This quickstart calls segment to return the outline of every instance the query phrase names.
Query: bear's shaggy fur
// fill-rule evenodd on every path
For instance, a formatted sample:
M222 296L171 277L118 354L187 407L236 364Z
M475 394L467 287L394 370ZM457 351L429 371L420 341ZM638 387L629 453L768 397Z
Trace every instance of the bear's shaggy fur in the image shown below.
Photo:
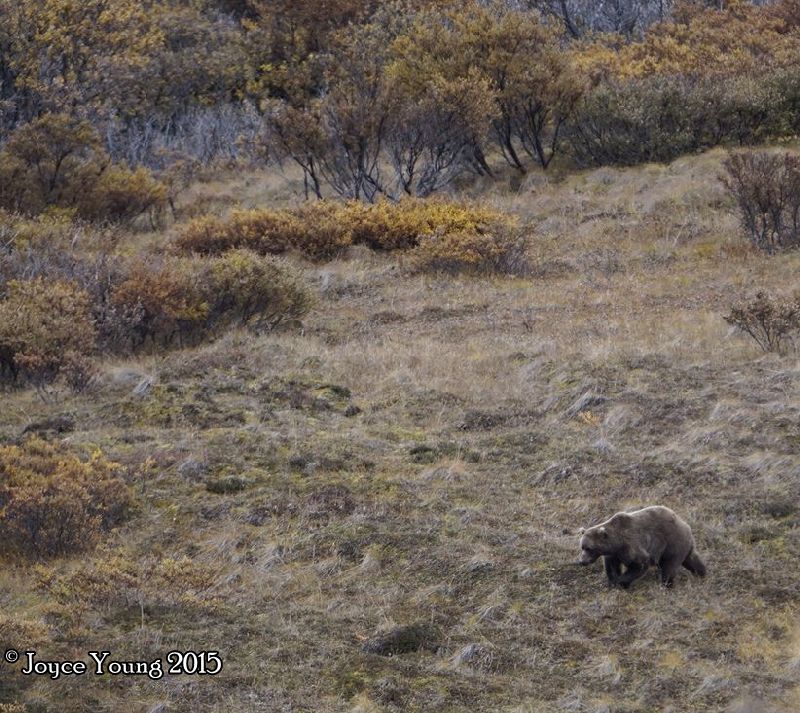
M689 525L670 509L663 506L652 506L631 512L621 512L604 522L581 532L580 545L581 549L580 564L589 565L603 555L609 585L627 588L636 580L643 576L651 565L657 565L660 570L662 584L667 587L672 586L675 575L681 565L697 576L703 577L706 573L706 567L696 552L694 539Z

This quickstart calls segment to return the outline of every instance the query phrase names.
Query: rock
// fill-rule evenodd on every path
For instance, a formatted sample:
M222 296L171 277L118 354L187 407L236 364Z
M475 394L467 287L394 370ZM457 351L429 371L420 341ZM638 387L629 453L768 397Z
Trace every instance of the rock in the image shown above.
M712 675L707 676L694 690L691 694L689 698L703 697L718 693L718 692L734 688L736 684L732 679L717 675Z
M476 556L465 566L465 570L470 573L484 573L493 570L493 562L478 556Z
M190 458L186 458L178 467L177 471L181 476L191 480L199 480L206 475L209 469L208 465L206 463Z
M592 445L594 449L601 453L609 453L614 450L613 445L605 437L601 437L595 441Z
M437 631L428 624L414 624L394 628L387 632L377 634L364 643L361 648L364 653L386 656L400 655L421 650L436 650Z
M468 410L465 414L459 429L469 431L490 430L504 424L509 420L510 416L507 414L474 410Z
M138 384L134 388L132 391L132 394L139 397L143 397L147 395L155 384L155 379L149 376L140 380Z
M149 375L139 370L127 367L110 367L104 371L103 381L107 384L113 387L133 388L145 378Z
M430 464L436 461L439 456L437 449L426 444L417 444L410 448L409 454L413 463Z
M743 700L738 701L730 706L728 710L732 713L778 713L777 709L760 700L751 698L748 698Z
M574 473L572 466L561 463L552 463L539 473L531 477L530 481L535 485L552 484L557 484L565 481L573 477Z
M590 390L587 390L576 399L566 412L568 416L575 416L582 412L605 403L609 400L601 394L597 394Z
M231 508L229 503L224 502L211 506L204 506L200 508L199 515L204 519L210 521L215 521L220 519L229 515Z
M333 484L320 487L309 495L304 508L307 516L313 519L327 518L338 515L348 515L356 509L356 502L347 486Z
M487 670L491 668L494 660L494 655L492 651L486 647L476 643L470 643L463 647L451 660L455 666L462 666L467 665L471 667Z
M284 561L285 549L282 545L272 543L266 547L260 558L259 556L260 565L263 569L267 569L273 566L280 564Z
M376 680L372 687L375 698L382 704L403 709L407 694L406 688L400 682L387 677L383 677Z
M359 567L359 569L362 573L369 574L375 574L381 570L381 564L380 551L375 548L370 548L365 554Z
M254 526L261 526L271 518L285 514L295 514L299 509L298 504L286 495L276 494L265 501L252 507L245 517L245 522Z
M206 483L206 490L212 493L219 494L229 494L239 492L245 489L247 484L244 479L234 476L219 478L220 479L211 480Z
M332 287L335 281L335 277L330 270L321 270L318 275L320 284L319 285L320 293L324 294L328 292Z
M483 608L478 614L478 621L483 622L492 622L501 620L505 614L507 606L503 604L498 604L496 605L490 605Z
M75 425L74 418L64 415L52 417L41 421L31 423L22 431L22 435L31 434L41 435L66 433L74 431Z
M352 417L357 415L361 413L363 409L353 404L349 404L343 413L347 417Z

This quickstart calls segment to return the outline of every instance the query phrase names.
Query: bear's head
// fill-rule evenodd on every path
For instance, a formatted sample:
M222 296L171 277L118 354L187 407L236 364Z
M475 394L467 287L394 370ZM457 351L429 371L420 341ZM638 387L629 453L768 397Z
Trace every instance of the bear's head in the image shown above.
M581 536L580 544L581 552L578 562L583 565L587 565L591 564L601 556L608 554L612 554L615 548L611 534L606 526L599 525L585 530L582 528L580 532Z

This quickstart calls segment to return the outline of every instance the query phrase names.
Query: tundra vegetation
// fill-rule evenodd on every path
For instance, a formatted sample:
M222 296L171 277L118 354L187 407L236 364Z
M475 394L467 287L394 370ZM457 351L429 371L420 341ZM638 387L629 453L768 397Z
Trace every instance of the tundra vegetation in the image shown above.
M150 661L172 650L218 650L225 669L216 677L29 677L0 662L0 712L79 711L507 711L800 710L800 572L800 296L796 279L800 266L800 3L779 2L531 1L207 0L0 0L0 644L56 661L109 649L115 660ZM629 591L597 588L601 575L575 566L579 527L646 504L666 504L688 521L710 574L701 581L682 572L669 592L650 574Z

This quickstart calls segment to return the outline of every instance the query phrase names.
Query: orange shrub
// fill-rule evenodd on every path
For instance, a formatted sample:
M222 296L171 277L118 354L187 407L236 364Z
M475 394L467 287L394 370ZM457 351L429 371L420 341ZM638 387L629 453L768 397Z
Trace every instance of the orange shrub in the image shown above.
M210 259L170 258L159 266L136 261L128 270L124 280L111 289L110 299L114 323L109 331L113 345L134 351L148 345L165 347L197 342L202 338L217 335L220 330L235 325L267 330L285 322L299 319L311 305L311 296L303 286L298 274L273 256L263 256L252 250L237 248Z
M119 476L119 466L96 452L88 461L81 460L64 446L50 443L35 437L18 446L0 447L0 552L6 555L39 558L50 557L83 550L93 545L100 533L108 531L122 520L131 503L129 491Z
M753 246L770 253L800 246L800 156L787 152L775 153L757 151L753 152L738 152L730 154L723 163L727 173L720 178L729 193L736 201L743 229Z
M130 348L135 349L141 347L149 340L154 344L159 343L163 346L195 336L203 328L208 312L208 305L203 296L199 281L199 273L189 260L172 259L155 268L143 262L134 263L124 280L111 291L110 301L124 316L125 325L121 331L130 341Z

